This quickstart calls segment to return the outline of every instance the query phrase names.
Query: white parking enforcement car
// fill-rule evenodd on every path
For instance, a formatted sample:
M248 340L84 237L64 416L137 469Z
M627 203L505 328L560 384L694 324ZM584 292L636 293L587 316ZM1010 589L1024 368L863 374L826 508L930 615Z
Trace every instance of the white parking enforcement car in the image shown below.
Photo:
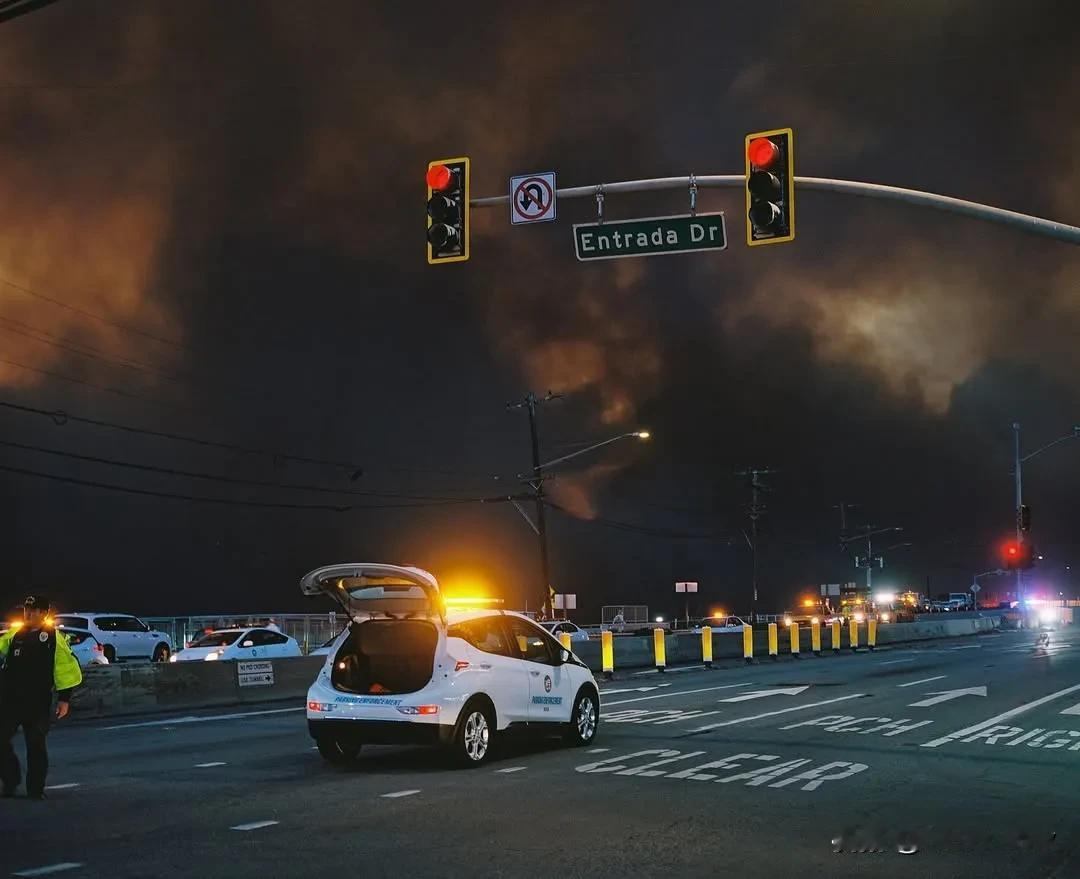
M164 633L152 629L136 617L129 614L72 612L55 616L56 626L89 631L102 646L105 656L111 663L120 660L147 659L157 662L168 662L171 651L169 637Z
M174 662L197 661L229 661L267 659L302 656L302 652L296 640L277 631L258 627L214 630L203 634L191 641L187 647L174 653L170 661Z
M474 767L488 760L495 739L513 729L530 729L559 734L571 745L587 745L593 740L599 723L599 692L589 668L533 621L520 614L491 609L446 611L435 576L418 568L360 563L327 566L308 573L300 583L305 595L327 594L345 608L352 622L337 638L307 697L307 724L322 756L334 763L353 761L364 744L438 744L447 747L459 763Z

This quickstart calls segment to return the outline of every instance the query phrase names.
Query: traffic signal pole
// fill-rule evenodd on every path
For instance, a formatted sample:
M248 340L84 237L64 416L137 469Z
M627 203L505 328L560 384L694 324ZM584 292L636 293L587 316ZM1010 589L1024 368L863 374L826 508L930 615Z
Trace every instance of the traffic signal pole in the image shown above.
M795 176L794 181L798 189L833 192L841 194L890 200L941 210L1003 225L1026 232L1073 244L1080 244L1080 227L935 193L865 182L824 178ZM615 193L678 190L690 189L692 183L701 188L745 188L746 174L651 178L558 189L556 194L559 199L601 197ZM509 195L470 199L471 206L477 208L504 206L509 203Z

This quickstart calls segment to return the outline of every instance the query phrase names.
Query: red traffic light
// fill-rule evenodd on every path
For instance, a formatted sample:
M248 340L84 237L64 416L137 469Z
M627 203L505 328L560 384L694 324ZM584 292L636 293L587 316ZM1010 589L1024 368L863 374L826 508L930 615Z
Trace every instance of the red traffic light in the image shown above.
M775 163L779 156L779 147L771 140L764 137L752 139L747 148L747 154L752 166L759 169L767 169Z
M441 191L449 187L453 179L453 175L449 167L443 164L436 164L429 167L426 176L426 180L428 187L435 191Z

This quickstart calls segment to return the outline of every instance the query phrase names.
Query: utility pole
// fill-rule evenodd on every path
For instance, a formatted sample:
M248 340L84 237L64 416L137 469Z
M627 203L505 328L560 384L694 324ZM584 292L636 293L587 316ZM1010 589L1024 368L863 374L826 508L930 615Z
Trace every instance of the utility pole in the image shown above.
M1022 504L1022 469L1020 427L1020 422L1013 422L1012 426L1014 434L1014 466L1015 488L1015 509L1014 514L1016 543L1023 558L1022 548L1023 534L1021 528L1021 521L1020 516ZM1022 615L1024 611L1023 596L1023 569L1017 566L1016 573L1016 590L1018 605Z
M752 468L748 470L738 471L737 476L750 476L752 497L748 512L751 524L751 537L747 538L752 555L752 588L751 623L756 622L758 599L758 585L757 581L758 563L758 520L767 513L767 507L760 499L761 493L769 491L769 487L760 481L761 477L776 472L768 469Z
M861 505L842 501L832 508L839 510L840 522L840 537L842 543L847 536L847 511L853 509L858 509Z
M547 539L543 478L541 470L540 450L536 416L537 405L561 398L562 394L554 394L549 390L544 397L538 397L530 390L520 402L507 403L506 410L526 409L529 417L532 459L532 477L528 482L535 498L536 512L536 522L535 529L538 537L541 571L541 608L550 604L550 572ZM554 607L548 607L548 612L553 615Z
M876 528L872 525L866 525L863 529L863 533L840 539L842 545L858 540L866 540L866 555L861 557L857 555L854 560L856 569L866 569L866 590L872 596L872 570L875 565L879 568L883 568L884 559L882 555L874 556L873 552L872 539L875 535L886 533L900 532L904 529L899 526L893 526L882 528Z

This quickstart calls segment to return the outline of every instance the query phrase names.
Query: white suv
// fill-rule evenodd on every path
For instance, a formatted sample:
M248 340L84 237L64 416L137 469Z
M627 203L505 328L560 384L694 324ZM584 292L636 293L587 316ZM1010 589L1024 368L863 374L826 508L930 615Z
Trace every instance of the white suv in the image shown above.
M72 612L55 616L55 624L59 626L89 631L103 647L104 654L110 663L120 660L147 659L157 662L169 662L171 650L169 637L164 633L153 630L136 617L128 614Z
M308 573L300 583L305 595L328 594L344 607L352 621L330 648L325 665L307 693L308 729L325 759L339 764L353 760L364 744L442 744L462 765L477 766L488 760L494 739L512 729L524 728L559 734L571 745L588 745L597 733L600 707L598 689L589 668L533 621L520 614L494 610L457 610L446 613L435 577L418 568L362 563L327 566Z

